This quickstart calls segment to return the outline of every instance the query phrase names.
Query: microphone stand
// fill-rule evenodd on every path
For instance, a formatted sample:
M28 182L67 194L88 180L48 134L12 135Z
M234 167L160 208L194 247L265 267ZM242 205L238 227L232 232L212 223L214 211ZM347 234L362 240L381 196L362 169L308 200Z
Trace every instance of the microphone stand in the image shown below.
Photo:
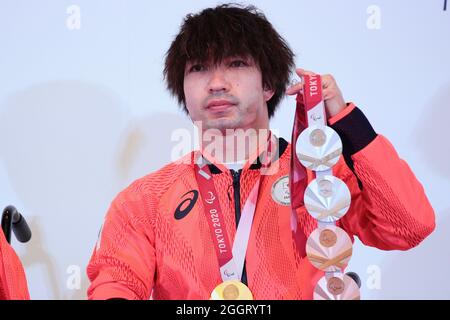
M1 227L6 239L8 243L11 243L11 231L12 229L18 241L23 243L28 242L31 238L31 231L24 217L19 213L15 207L10 205L5 208L2 215L1 222Z

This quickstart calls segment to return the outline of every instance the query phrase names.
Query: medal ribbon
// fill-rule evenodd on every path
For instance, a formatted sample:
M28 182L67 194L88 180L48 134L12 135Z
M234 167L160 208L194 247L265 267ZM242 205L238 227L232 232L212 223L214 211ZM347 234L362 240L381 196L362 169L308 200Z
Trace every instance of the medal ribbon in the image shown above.
M315 75L311 76L305 75L303 78L303 94L299 93L296 98L296 110L295 114L291 140L291 155L289 181L290 190L291 212L291 230L295 246L301 256L306 256L305 246L306 240L306 236L298 226L298 222L296 209L304 205L304 193L307 186L307 172L300 162L297 157L296 146L299 135L310 125L315 124L322 125L326 125L326 116L322 93L322 83L320 75Z
M232 248L230 242L226 229L225 222L219 201L218 193L215 188L211 173L209 167L200 154L197 159L204 162L199 165L198 160L195 165L195 174L202 200L205 209L205 213L210 229L219 263L221 277L223 281L232 280L236 280L241 281L244 262L252 224L255 212L261 179L261 174L252 189L244 205ZM271 164L272 146L271 135L269 134L268 146L264 153L263 164L260 171L266 169Z
M306 186L306 182L307 174L305 169L297 158L296 153L296 146L297 140L302 131L308 126L313 124L322 125L326 125L326 117L324 105L322 97L322 85L320 75L306 76L306 74L303 78L304 83L303 88L303 95L298 93L296 100L296 109L292 134L291 143L290 185L290 190L291 206L293 210L297 209L303 205L303 197Z
M304 76L303 94L298 94L296 99L297 103L292 135L290 177L290 186L292 210L293 220L297 217L295 209L305 204L303 198L307 184L307 169L313 171L313 175L317 180L327 175L333 176L332 167L332 163L328 161L340 156L342 150L337 150L320 159L304 155L297 155L296 148L297 140L302 131L308 127L315 126L324 128L327 124L327 120L325 106L322 95L322 83L320 75L313 75L311 76ZM336 256L328 257L308 253L309 260L321 270L325 270L334 265L342 270L346 267L344 261L352 255L352 247L340 253ZM333 215L349 205L348 199L337 199L333 207L326 210L316 206L309 204L307 209L320 212L317 219L320 220ZM293 231L296 247L301 250L306 246L297 242L298 237L295 228ZM300 157L302 161L306 161L311 163L306 170L297 158ZM320 165L324 165L329 168L325 170L316 170ZM332 277L335 271L331 271L327 273ZM335 221L330 224L335 225ZM327 288L325 292L331 289Z

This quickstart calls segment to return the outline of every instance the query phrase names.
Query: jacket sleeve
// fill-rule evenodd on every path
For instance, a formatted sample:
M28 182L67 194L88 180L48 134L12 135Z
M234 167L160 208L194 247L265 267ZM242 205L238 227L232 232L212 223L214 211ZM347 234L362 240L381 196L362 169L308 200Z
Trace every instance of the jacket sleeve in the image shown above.
M348 168L347 173L352 176L347 179L352 195L352 201L349 211L337 224L344 228L351 236L355 235L366 245L385 250L405 250L415 247L435 229L435 214L421 184L417 179L406 162L400 158L393 146L384 136L376 134L369 122L362 112L351 103L342 112L329 120L329 124L337 131L343 141L343 155Z
M10 246L5 237L2 229L0 227L0 300L28 300L30 299L26 277L22 263L12 247Z
M116 197L110 206L100 233L98 241L87 268L87 273L91 282L88 292L88 299L110 299L115 298L148 300L150 298L154 282L155 266L155 257L153 225L152 219L156 204L152 198L140 195L138 183L135 182Z

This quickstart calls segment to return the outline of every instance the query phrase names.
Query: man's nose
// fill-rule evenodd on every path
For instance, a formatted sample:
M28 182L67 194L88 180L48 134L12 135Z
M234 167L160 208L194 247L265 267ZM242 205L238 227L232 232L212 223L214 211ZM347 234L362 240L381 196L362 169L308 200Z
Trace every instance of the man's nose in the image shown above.
M225 72L220 68L215 68L213 69L212 69L210 78L208 84L208 89L210 93L221 92L228 92L230 88L230 85L227 79Z

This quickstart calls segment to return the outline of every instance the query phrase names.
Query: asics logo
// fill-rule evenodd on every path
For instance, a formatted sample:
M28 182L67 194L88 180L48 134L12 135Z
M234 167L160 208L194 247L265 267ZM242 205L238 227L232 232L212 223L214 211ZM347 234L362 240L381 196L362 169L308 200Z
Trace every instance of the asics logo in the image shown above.
M192 190L185 193L182 197L182 198L189 194L191 194L191 196L186 198L179 204L175 210L174 216L176 220L179 220L184 218L192 209L197 201L198 197L198 191L196 190ZM184 204L189 203L186 205Z

